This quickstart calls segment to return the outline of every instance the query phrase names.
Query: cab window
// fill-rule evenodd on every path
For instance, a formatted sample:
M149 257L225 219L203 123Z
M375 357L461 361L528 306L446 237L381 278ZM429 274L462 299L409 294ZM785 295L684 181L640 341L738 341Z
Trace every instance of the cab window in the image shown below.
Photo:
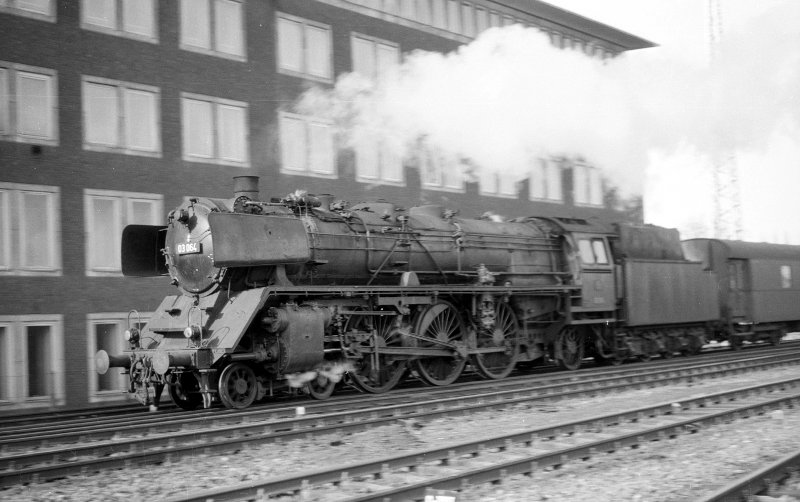
M603 239L596 238L594 239L579 239L578 244L581 260L585 264L593 265L591 264L607 265L609 262L605 245Z

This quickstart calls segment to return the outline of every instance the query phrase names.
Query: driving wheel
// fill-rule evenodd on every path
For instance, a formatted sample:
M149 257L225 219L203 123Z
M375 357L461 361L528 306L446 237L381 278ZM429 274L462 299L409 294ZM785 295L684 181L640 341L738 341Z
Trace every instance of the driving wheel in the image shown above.
M417 319L415 330L418 347L443 348L454 348L456 344L463 344L464 326L462 319L455 307L450 302L440 301L429 306ZM466 363L466 359L455 353L453 355L424 357L415 361L414 366L421 380L429 384L439 386L448 385L459 377Z

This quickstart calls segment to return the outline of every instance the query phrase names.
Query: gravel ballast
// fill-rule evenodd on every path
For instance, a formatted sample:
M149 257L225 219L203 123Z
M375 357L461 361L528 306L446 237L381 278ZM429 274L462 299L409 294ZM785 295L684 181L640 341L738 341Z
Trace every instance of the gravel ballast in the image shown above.
M429 422L405 421L368 431L338 436L329 435L279 444L255 446L231 455L198 455L165 465L140 466L25 486L15 486L0 492L0 500L29 501L81 501L98 500L153 501L236 483L359 462L391 454L444 446L449 444L546 426L664 402L677 403L691 397L797 377L797 367L789 367L681 384L627 391L615 394L565 400L484 412L469 417L441 418ZM681 501L695 500L724 484L800 448L800 411L788 408L761 416L704 428L668 441L651 442L639 448L598 455L586 461L567 464L557 470L543 470L531 476L511 477L499 485L475 486L458 495L458 501ZM328 496L319 500L333 500Z

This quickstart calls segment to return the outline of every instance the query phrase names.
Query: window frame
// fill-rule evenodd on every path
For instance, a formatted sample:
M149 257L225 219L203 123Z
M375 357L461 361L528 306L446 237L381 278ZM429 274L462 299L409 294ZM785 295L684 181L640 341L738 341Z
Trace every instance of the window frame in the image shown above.
M278 73L305 79L328 83L333 82L334 76L333 45L333 31L330 25L282 12L275 12L275 53L276 68ZM300 70L286 67L281 55L282 42L280 25L282 21L301 24L301 40L302 48L300 54ZM327 75L318 75L311 72L310 67L308 27L324 31L327 52L325 56Z
M113 312L109 313L88 313L86 319L87 341L87 371L89 376L87 384L89 403L128 401L133 399L133 395L126 392L128 380L125 374L121 372L114 376L114 385L119 388L108 390L99 390L95 355L99 349L96 330L96 326L106 324L118 326L119 334L113 346L114 355L119 354L128 348L123 336L124 332L128 327L129 313L121 312ZM139 312L138 319L131 316L130 321L135 324L143 325L147 323L152 316L152 312ZM119 368L110 368L108 372L113 372Z
M4 340L0 340L0 348L5 349L1 355L4 373L0 375L0 385L4 385L4 393L7 398L0 400L0 407L8 407L17 409L48 408L54 405L60 406L66 404L65 369L65 358L63 314L37 314L29 315L0 316L0 327L4 328ZM49 394L42 396L28 396L30 388L28 353L28 330L32 327L49 327L48 335L49 357L45 364L52 376L46 384Z
M7 260L7 264L0 264L0 276L59 276L63 274L61 250L60 188L56 186L35 185L0 182L0 191L6 192L3 211L0 215L3 219L3 227L7 235L0 235ZM47 221L52 224L49 230L48 253L51 259L49 266L23 266L22 261L24 230L21 212L23 192L43 194L47 194Z
M80 5L80 25L81 29L122 37L155 44L159 43L159 2L155 0L145 0L150 2L152 13L152 33L148 35L131 31L125 30L125 12L124 5L127 0L110 0L114 3L115 11L114 28L93 23L89 20L88 15L87 0L81 0Z
M455 193L466 193L466 186L467 180L463 171L459 177L460 181L459 185L451 184L445 184L444 173L447 167L448 160L445 156L434 150L430 149L423 149L423 153L419 157L419 172L421 189ZM429 171L428 166L432 163L436 168L436 174L440 181L436 182L430 181L428 174Z
M250 110L247 102L218 97L185 92L181 92L180 96L181 100L181 159L187 162L202 163L247 168L251 167L250 136ZM188 153L187 146L188 130L186 116L187 111L186 100L203 102L211 104L211 115L212 155L208 157ZM220 107L229 107L241 109L243 113L243 120L242 129L244 133L243 144L243 161L235 160L222 157L221 140Z
M306 176L330 179L338 179L337 150L332 121L313 116L304 115L283 111L278 111L278 127L280 138L279 142L280 154L280 170L281 174ZM286 165L286 153L284 140L286 136L284 133L284 119L300 121L304 128L304 160L305 166L304 170L287 168ZM330 173L312 169L311 166L314 155L312 150L310 128L315 125L324 125L330 128L331 152L330 151L332 168Z
M47 12L45 13L18 7L18 0L6 0L0 4L0 13L5 13L39 20L48 22L55 23L57 19L55 4L55 0L46 0L48 4Z
M515 199L519 198L519 180L513 181L513 192L502 189L501 179L504 173L502 172L491 172L482 174L479 181L479 193L482 195L501 198L511 199ZM490 189L485 182L489 177L493 177L493 188ZM509 171L509 174L513 174L513 171Z
M563 184L562 175L563 171L559 163L553 160L543 158L538 160L538 164L533 169L529 177L529 199L533 201L541 201L555 203L564 203ZM540 196L536 190L537 183L535 181L541 178L544 183L543 188L544 195Z
M81 80L83 143L83 149L89 151L106 152L130 155L161 158L163 153L161 126L161 93L158 87L138 83L122 81L87 75L82 75ZM117 104L117 126L118 144L114 145L90 142L88 136L88 117L89 90L88 86L93 84L112 87L116 90ZM130 113L127 99L129 90L149 93L153 95L154 108L153 112L154 124L154 150L149 150L131 146L131 140L129 123Z
M149 224L156 225L161 223L164 212L163 194L117 191L85 188L83 192L84 212L84 223L86 230L86 236L84 240L85 248L85 276L90 277L122 277L121 260L112 267L97 266L94 262L96 257L94 245L96 237L93 231L97 228L94 222L93 201L97 199L111 200L116 203L116 211L113 231L119 234L111 237L116 239L114 243L113 256L120 257L122 232L126 225L131 224L130 201L152 201L154 208ZM137 222L144 225L149 223ZM109 236L105 235L107 241Z
M242 62L248 62L247 23L246 2L242 0L203 0L208 7L208 25L205 30L208 37L209 44L208 48L197 45L193 45L184 38L184 2L189 0L179 0L178 4L179 44L180 49L188 51L232 60ZM236 54L219 50L217 18L217 4L223 2L238 3L241 7L240 14L241 54Z
M59 146L59 117L58 74L56 70L46 68L20 64L0 60L0 69L6 72L6 95L8 99L7 108L8 114L5 125L0 123L0 127L7 127L7 132L0 131L0 140L52 146ZM46 83L50 101L47 103L49 110L46 115L48 122L48 132L46 136L36 136L21 132L19 88L19 82L20 74L28 74L46 77Z

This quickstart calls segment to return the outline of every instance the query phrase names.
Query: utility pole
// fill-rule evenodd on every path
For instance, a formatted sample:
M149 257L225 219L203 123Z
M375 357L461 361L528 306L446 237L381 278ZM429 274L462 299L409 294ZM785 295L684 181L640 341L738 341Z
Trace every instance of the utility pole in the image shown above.
M742 236L742 217L741 196L735 150L725 151L730 146L724 137L720 139L712 158L713 166L714 200L714 233L716 238L741 240ZM720 64L720 45L723 33L722 7L719 0L708 0L709 42L709 50L710 66L712 70Z

